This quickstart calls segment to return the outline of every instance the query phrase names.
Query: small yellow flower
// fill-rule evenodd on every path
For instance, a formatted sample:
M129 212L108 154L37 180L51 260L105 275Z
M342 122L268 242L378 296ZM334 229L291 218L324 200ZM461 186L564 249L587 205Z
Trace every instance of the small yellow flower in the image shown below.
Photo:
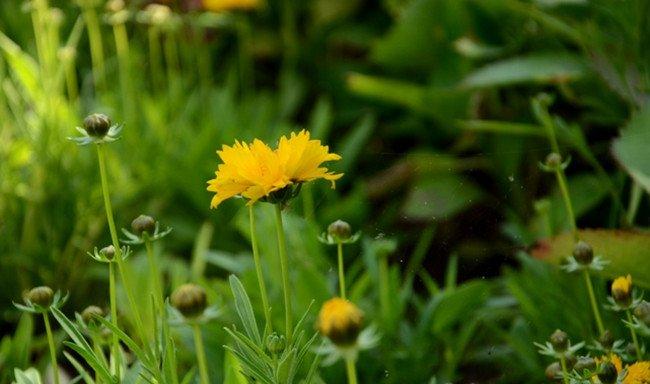
M341 298L333 298L324 303L319 314L318 329L321 334L328 338L335 344L341 346L354 345L363 325L363 314L359 308L349 301Z
M627 368L627 372L623 380L623 384L650 384L650 361L640 361L642 362L637 362L631 365Z
M623 276L616 278L612 284L611 288L611 292L612 296L617 303L623 305L630 305L631 294L632 286L632 277L628 274L627 276Z
M256 139L250 144L236 141L233 146L224 145L221 150L217 152L222 161L216 172L216 177L208 182L207 191L216 192L211 202L211 207L215 208L226 199L236 196L241 196L249 200L248 204L252 204L256 201L284 188L321 178L331 181L334 188L334 181L343 175L329 172L327 168L321 166L323 162L340 159L340 156L329 152L328 147L321 145L319 140L310 140L309 133L304 130L297 134L292 133L290 137L281 137L278 149L274 150L260 140Z
M202 0L203 8L209 11L216 12L220 12L232 10L249 10L253 9L258 8L262 5L262 0Z

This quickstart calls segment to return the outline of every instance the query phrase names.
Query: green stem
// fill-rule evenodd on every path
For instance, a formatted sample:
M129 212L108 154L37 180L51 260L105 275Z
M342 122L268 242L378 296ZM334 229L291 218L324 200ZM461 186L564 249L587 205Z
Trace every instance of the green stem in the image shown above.
M56 358L56 349L51 328L49 318L48 312L44 312L43 315L46 331L49 348L52 366L53 368L54 383L59 384L60 380L58 366Z
M338 244L337 242L338 265L339 287L340 291L340 295L342 299L346 299L346 290L344 270L343 255L343 245L340 241Z
M568 373L567 367L566 360L564 356L561 356L560 360L562 371L563 384L569 384Z
M633 181L630 193L630 197L629 206L627 212L627 223L633 225L640 203L642 196L643 191L641 186L637 181Z
M272 323L269 304L268 295L261 265L256 234L255 227L255 219L253 205L249 205L249 218L251 239L251 243L256 272L261 296L264 313L266 324L265 329L269 335L272 331Z
M110 300L111 322L117 329L118 326L117 309L116 286L116 276L114 262L109 262L109 296ZM114 367L115 376L119 378L120 377L121 363L121 356L119 342L119 338L117 333L112 332L112 353L115 366Z
M154 254L153 245L151 241L148 236L146 237L145 244L150 272L150 277L152 280L155 297L156 309L158 312L157 316L159 316L162 320L163 316L164 306L163 291L160 276L160 274L156 258Z
M592 308L597 325L599 333L602 337L605 331L600 313L595 296L591 278L589 274L588 270L584 269L583 273L589 296Z
M633 327L629 326L634 346L636 351L637 357L637 361L642 361L642 354L641 350L636 333ZM633 324L633 321L631 313L629 309L627 309L626 312L627 319L630 324Z
M126 293L130 308L134 316L136 328L143 343L147 340L146 335L136 302L132 293L131 286L129 282L128 275L122 257L122 253L117 235L109 192L104 148L102 144L96 145L98 156L103 197L108 224L113 245L115 249L115 254L114 259L118 266L118 268Z
M564 201L572 231L574 238L574 240L578 241L578 235L576 221L569 192L567 185L565 176L562 170L558 168L555 172L558 184Z
M161 59L160 34L158 28L154 26L150 26L148 30L149 58L151 73L152 83L154 91L162 90L162 81L163 83L161 64Z
M383 321L386 326L390 316L390 300L389 273L388 263L387 256L383 255L380 258L378 265L379 269L379 293L380 305Z
M348 380L348 384L357 384L357 379L355 362L354 359L350 358L346 358L345 360L347 376Z
M209 384L209 378L204 347L200 327L198 324L192 324L196 353L199 369L200 376L200 380L201 384Z
M288 345L291 345L292 339L292 316L291 301L290 286L288 272L288 258L286 248L286 243L282 217L281 207L279 204L275 204L275 216L278 244L278 250L280 258L283 287L285 310L285 331Z
M131 119L134 115L134 103L131 101L134 100L131 81L130 80L130 51L127 31L124 23L117 23L113 25L113 31L119 68L119 72L122 94L122 100L126 116Z
M91 55L91 59L93 66L93 75L98 88L103 89L104 87L104 61L103 46L101 34L100 24L95 10L91 4L83 4L83 14L87 29L90 45Z

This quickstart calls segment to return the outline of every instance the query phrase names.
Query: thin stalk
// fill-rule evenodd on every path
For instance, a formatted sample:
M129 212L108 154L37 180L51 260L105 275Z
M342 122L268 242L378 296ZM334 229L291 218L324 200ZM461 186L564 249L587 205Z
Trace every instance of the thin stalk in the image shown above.
M337 242L338 265L338 270L339 284L340 296L342 299L346 299L346 288L344 271L343 254L343 245L341 242Z
M66 86L69 100L72 102L78 101L78 82L76 73L75 68L75 60L72 56L63 64L65 68L65 72Z
M164 297L161 280L161 277L158 265L157 260L154 254L153 245L147 234L145 241L145 246L150 270L150 274L153 284L155 308L154 311L154 319L159 318L163 321L163 327L165 323L165 314Z
M149 58L151 73L152 83L154 91L162 90L162 86L163 78L162 80L161 58L160 35L158 28L155 26L150 26L148 30Z
M357 384L357 379L356 368L354 359L350 358L346 358L345 360L347 376L348 380L348 384Z
M307 184L303 186L301 194L303 202L303 212L306 222L314 222L315 218L314 198L313 197L312 184Z
M563 384L569 384L568 373L566 361L566 358L563 356L561 356L560 360L562 371Z
M275 204L275 216L278 244L278 250L280 258L283 287L285 310L285 331L288 345L291 345L292 339L292 326L291 291L288 273L288 258L286 248L286 242L282 218L281 208L279 204Z
M574 213L566 180L565 176L562 170L558 168L555 172L557 180L569 218L570 223L573 236L575 241L579 240L578 239L578 235L576 221Z
M118 327L117 309L116 286L116 273L114 263L110 261L109 266L109 291L111 318L111 323L116 327ZM115 366L114 367L114 372L116 377L120 378L121 362L121 357L118 333L112 332L112 353Z
M198 324L192 324L196 353L199 369L200 376L200 380L201 384L209 384L209 378L204 347L200 327Z
M641 186L637 181L633 181L631 188L630 195L630 199L628 208L627 213L627 223L633 225L640 203L642 196L643 191Z
M133 110L134 103L132 101L134 100L131 82L130 79L130 51L127 31L124 23L115 23L113 26L113 31L119 68L119 72L122 94L122 100L125 112L129 118L133 118L134 115Z
M56 357L56 349L50 324L48 312L43 312L43 317L45 325L50 354L51 362L53 369L54 383L59 384L60 382L59 371L57 362Z
M637 361L642 361L642 354L639 342L635 331L633 327L629 326L633 342L637 356ZM627 319L630 324L633 324L633 321L631 313L629 309L627 309L626 312Z
M105 154L103 144L96 145L98 156L103 197L108 224L113 245L115 249L115 259L125 290L129 302L130 308L134 316L136 328L143 343L147 340L146 335L140 314L133 295L124 263L115 225L109 191L105 161Z
M378 264L379 270L379 292L380 306L383 320L385 325L386 325L390 317L390 299L389 274L388 261L386 256L381 256Z
M261 265L256 234L255 227L255 221L253 205L249 205L249 218L251 239L251 243L256 272L260 291L266 324L265 328L268 335L272 332L272 323L269 304L268 295Z
M84 4L82 13L87 27L91 53L92 69L94 79L98 88L103 89L105 84L104 79L104 61L103 46L100 25L96 11L91 4Z
M604 334L605 330L597 303L595 296L591 278L589 274L588 270L584 269L583 273L589 296L592 308L597 325L599 333L601 336Z

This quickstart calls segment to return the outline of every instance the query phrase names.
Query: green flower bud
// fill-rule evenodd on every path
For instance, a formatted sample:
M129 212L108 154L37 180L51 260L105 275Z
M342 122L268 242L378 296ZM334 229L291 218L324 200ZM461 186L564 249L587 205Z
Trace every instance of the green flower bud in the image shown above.
M332 237L336 241L344 241L349 239L351 235L351 229L350 225L346 222L341 220L337 220L328 226L328 235Z
M279 335L274 332L267 337L266 345L268 350L272 354L279 354L283 352L286 346L286 340L283 335Z
M100 322L96 318L96 316L102 317L104 316L104 312L101 308L97 306L92 305L87 307L82 311L81 315L83 320L87 325L96 326L100 325Z
M599 341L602 346L606 349L611 349L615 340L610 330L605 330L605 332L600 336Z
M564 332L558 329L550 337L550 341L556 351L561 352L566 351L569 345L568 335Z
M115 255L115 249L113 245L108 245L100 250L100 252L105 258L112 261Z
M185 317L190 318L196 317L202 314L207 306L207 296L205 290L201 287L195 284L184 284L179 287L172 293L171 300L171 305L181 312Z
M647 301L643 300L634 310L634 315L642 322L647 326L650 326L650 303Z
M582 356L584 357L579 357L576 363L573 368L574 369L578 372L581 373L586 370L591 372L595 370L596 368L596 362L593 358L589 357L586 357Z
M593 261L594 255L592 247L587 243L583 241L579 241L579 242L575 244L573 251L573 255L577 262L583 265L589 265Z
M88 135L101 138L105 136L108 132L112 124L111 120L107 115L95 113L88 116L84 119L84 127Z
M54 293L52 289L46 286L40 286L31 289L27 295L27 299L32 303L40 306L44 308L49 308L53 301Z
M547 366L545 370L545 374L548 380L552 381L556 381L558 379L562 377L562 369L560 363L556 362L554 362Z
M610 362L606 362L601 365L599 373L597 375L602 384L613 384L617 382L618 373L615 366Z
M133 230L136 234L140 235L145 232L151 235L155 232L155 226L156 222L151 216L145 215L141 215L132 221L131 226Z
M562 163L562 156L557 153L551 153L546 157L545 164L550 168L555 169L559 168Z

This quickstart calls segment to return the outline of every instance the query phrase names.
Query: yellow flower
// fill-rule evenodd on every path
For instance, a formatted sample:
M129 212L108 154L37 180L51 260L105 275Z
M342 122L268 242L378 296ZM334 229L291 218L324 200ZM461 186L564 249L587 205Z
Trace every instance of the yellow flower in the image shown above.
M318 329L320 333L331 340L334 344L344 346L355 344L356 341L363 324L363 314L359 308L349 301L341 298L333 298L324 303L319 314Z
M623 381L623 384L650 384L650 361L642 361L633 364L627 368L627 372Z
M216 177L208 182L208 191L215 192L211 202L211 207L215 208L226 199L236 196L241 196L249 200L248 204L252 204L276 191L320 178L330 180L334 188L334 181L342 176L328 171L326 167L320 167L324 161L339 160L340 156L329 152L327 146L322 146L318 140L310 140L309 133L304 130L297 134L292 133L290 137L281 137L278 149L273 150L268 145L257 139L250 144L236 141L233 146L224 145L221 150L217 152L222 161L215 173Z
M616 278L612 284L611 288L611 292L612 296L617 303L621 305L627 306L631 305L630 304L632 285L632 279L629 274L623 278L623 276Z
M257 8L262 5L262 0L202 0L203 8L209 11L216 12L221 12L231 10L249 10Z

